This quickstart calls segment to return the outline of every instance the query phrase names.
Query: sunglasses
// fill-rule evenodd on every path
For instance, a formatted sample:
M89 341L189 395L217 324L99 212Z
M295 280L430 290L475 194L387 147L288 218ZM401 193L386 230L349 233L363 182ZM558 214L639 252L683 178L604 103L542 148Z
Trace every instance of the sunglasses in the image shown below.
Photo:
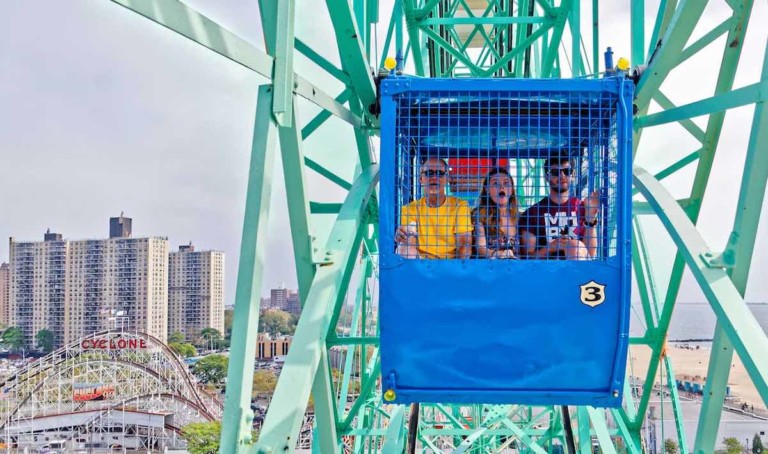
M446 171L442 170L426 170L422 172L421 171L421 175L429 178L434 177L445 177L447 173Z
M573 173L573 168L567 167L569 168L559 168L561 169L554 168L549 170L548 173L550 177L558 177L561 172L566 176L571 176Z

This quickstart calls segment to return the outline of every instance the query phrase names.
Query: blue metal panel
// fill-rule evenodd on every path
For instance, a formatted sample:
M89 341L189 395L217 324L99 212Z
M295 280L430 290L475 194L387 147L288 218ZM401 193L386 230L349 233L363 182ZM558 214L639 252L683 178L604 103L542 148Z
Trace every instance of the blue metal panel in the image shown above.
M394 391L394 403L422 402L564 404L618 407L621 403L628 342L630 291L631 129L632 83L620 78L592 80L470 79L421 79L395 77L382 80L380 230L380 315L383 389ZM460 147L447 143L428 143L437 127L450 125L450 119L419 117L414 122L414 145L406 150L397 136L398 95L417 93L445 104L448 91L482 95L486 106L495 107L486 100L512 91L546 105L544 111L557 103L546 93L600 93L613 100L614 137L618 159L611 166L606 158L582 184L585 192L600 183L604 188L609 178L617 178L613 194L600 194L603 201L615 201L603 230L615 232L615 243L612 247L604 241L598 259L585 261L499 260L409 260L395 254L394 236L400 205L407 202L396 184L402 185L402 155L411 158L429 148L439 148L444 155L481 156L489 147L468 139ZM478 125L498 139L501 129L535 124L548 133L562 128L580 131L575 136L588 139L590 124L579 120L564 126L538 114L538 118L504 117L477 119L462 117L466 125ZM587 145L571 143L531 148L493 145L495 152L502 148L508 157L543 157L556 148L580 151ZM592 281L604 285L605 302L592 308L582 303L580 286ZM575 107L591 119L589 104Z

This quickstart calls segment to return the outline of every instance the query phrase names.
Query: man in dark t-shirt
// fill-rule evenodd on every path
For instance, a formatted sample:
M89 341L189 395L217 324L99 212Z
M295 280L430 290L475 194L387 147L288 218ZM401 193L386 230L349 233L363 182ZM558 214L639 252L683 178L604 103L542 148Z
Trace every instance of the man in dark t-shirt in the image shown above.
M522 216L519 223L522 251L529 258L588 259L596 256L597 245L596 227L599 207L599 192L595 191L583 201L570 196L570 190L573 168L568 157L555 157L547 160L545 166L546 178L550 188L550 195L530 207Z

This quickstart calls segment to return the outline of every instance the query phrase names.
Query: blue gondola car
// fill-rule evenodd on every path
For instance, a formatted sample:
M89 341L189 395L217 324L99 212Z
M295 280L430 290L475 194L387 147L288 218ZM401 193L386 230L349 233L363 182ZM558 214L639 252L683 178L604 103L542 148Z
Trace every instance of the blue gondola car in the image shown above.
M393 75L381 81L380 292L382 387L388 402L516 403L538 405L563 404L615 407L621 404L628 342L631 252L631 132L633 83L623 77L584 80L462 79L423 79ZM403 207L421 198L425 190L421 170L427 157L437 157L448 167L451 176L445 192L465 201L471 210L476 205L486 169L502 166L515 178L521 216L549 191L542 168L551 156L565 156L572 165L568 192L581 201L591 194L598 194L599 206L595 245L584 260L556 260L528 257L519 249L520 260L493 260L482 257L437 259L413 259L400 254L394 232L403 225ZM590 238L575 236L586 246Z

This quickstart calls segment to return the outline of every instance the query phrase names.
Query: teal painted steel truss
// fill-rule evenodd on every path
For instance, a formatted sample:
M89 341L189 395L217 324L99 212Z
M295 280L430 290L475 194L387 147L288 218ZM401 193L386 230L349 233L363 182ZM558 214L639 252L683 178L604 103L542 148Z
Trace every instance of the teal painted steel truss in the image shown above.
M657 374L674 384L673 362L664 353L666 338L685 269L690 271L718 319L701 415L693 443L688 443L679 396L670 389L677 439L684 452L713 453L733 352L739 354L764 403L768 401L768 341L744 300L768 175L768 127L765 97L768 92L768 65L744 87L733 86L748 28L755 27L751 0L729 0L717 26L694 35L706 12L707 0L661 0L658 11L647 11L644 0L628 0L631 62L647 64L636 89L634 271L640 294L639 318L645 329L632 343L652 351L645 378L627 388L624 408L610 411L584 407L569 409L568 419L560 407L422 405L415 416L408 407L384 405L381 394L376 301L377 258L376 139L378 120L368 112L376 97L374 73L387 56L402 56L406 69L427 77L575 77L599 74L601 45L612 44L604 36L600 42L601 19L598 0L401 0L388 9L378 0L335 0L298 4L295 0L259 1L266 50L261 50L178 0L112 0L121 5L269 79L258 91L236 295L231 359L225 407L221 452L293 452L309 429L313 452L403 452L412 431L418 452L486 453L514 446L522 452L547 453L566 443L564 423L571 420L578 452L643 452L643 430ZM251 390L271 194L275 184L285 184L297 280L304 308L259 439L251 440ZM743 106L754 107L753 121L740 130L749 140L737 198L726 203L737 208L724 250L712 250L699 232L699 223L721 138L726 111ZM665 81L697 55L709 55L717 78L712 88L679 105ZM326 39L335 41L338 53L329 57L296 36L297 24L315 21L320 10L330 20ZM664 164L659 166L658 142L648 143L654 128L674 125L695 147L663 150ZM311 136L329 131L350 135L349 147L330 143L308 153ZM333 202L314 201L309 181L319 180L344 196ZM297 59L310 61L321 76L296 73ZM310 402L316 416L310 428L304 421ZM273 175L273 162L282 161L283 175ZM381 54L378 48L378 30L386 30ZM646 19L653 31L646 37Z

